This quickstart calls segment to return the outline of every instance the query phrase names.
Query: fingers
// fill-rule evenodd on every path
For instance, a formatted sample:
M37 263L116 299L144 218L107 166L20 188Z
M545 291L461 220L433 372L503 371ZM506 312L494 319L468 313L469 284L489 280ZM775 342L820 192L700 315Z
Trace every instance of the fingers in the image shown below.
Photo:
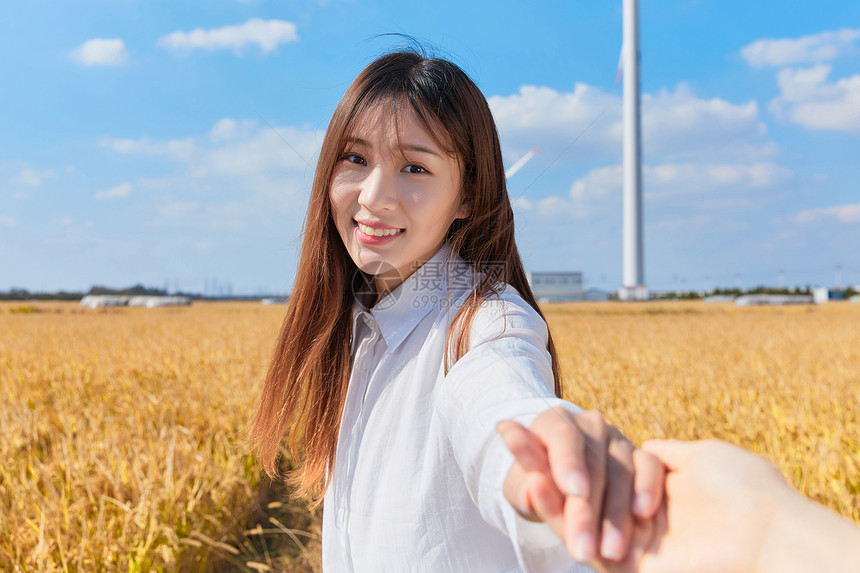
M607 568L610 573L623 572L641 572L662 571L666 569L665 564L658 563L654 564L649 560L654 557L658 541L668 529L667 506L663 504L655 510L653 517L645 520L635 519L633 535L627 557L620 563L609 563Z
M615 428L608 426L601 414L592 411L573 415L561 407L541 414L528 429L514 422L501 422L497 428L514 456L517 470L509 476L516 480L515 492L506 490L505 495L526 518L547 522L562 539L573 557L580 562L592 562L599 557L621 565L628 555L634 532L634 515L647 521L661 506L666 470L659 459L652 454L638 449Z
M505 497L523 518L533 521L540 521L535 510L525 485L527 474L521 465L515 461L508 473L503 484L503 492Z
M620 561L626 556L633 530L633 519L631 511L634 487L634 464L633 459L634 445L613 427L608 448L606 491L604 498L600 553L606 559Z
M593 475L595 463L602 468L605 458L602 447L596 453L593 446L587 447L588 440L605 441L606 427L601 416L595 412L583 413L576 421L568 411L561 408L556 408L549 411L532 425L532 430L544 440L550 461L550 468L554 481L565 494L575 496L588 497L593 493L590 486L595 477L602 483L602 475Z
M647 441L642 445L642 449L653 454L671 471L677 470L681 467L686 465L697 449L699 442L686 442L674 440L665 440L653 439Z
M527 472L535 471L542 472L546 471L549 466L546 449L534 436L531 432L518 423L511 421L502 421L497 426L497 430L501 435L511 453Z
M504 421L497 424L497 429L516 460L505 481L506 497L525 519L546 522L561 537L564 525L563 514L563 506L564 496L556 487L551 478L546 450L538 437L530 431L519 424L511 421Z
M548 524L557 534L563 531L564 525L564 497L560 494L548 475L540 473L532 472L526 476L525 488L535 512L540 520Z
M590 561L597 556L601 530L600 525L605 491L608 436L608 428L602 416L596 412L586 412L575 416L562 408L550 411L531 427L544 439L553 478L561 490L568 494L564 502L564 529L562 538L574 558L581 562Z
M641 519L650 519L656 512L662 502L665 480L665 468L660 460L653 454L642 449L634 449L633 454L633 493L634 497L632 510L635 516Z

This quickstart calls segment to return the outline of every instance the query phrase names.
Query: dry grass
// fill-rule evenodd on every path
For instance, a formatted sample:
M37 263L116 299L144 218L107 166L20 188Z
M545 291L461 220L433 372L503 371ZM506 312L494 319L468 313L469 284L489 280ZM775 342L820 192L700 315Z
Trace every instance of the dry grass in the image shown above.
M202 571L206 570L285 571L319 570L319 514L289 503L284 491L271 487L241 443L284 309L253 304L196 304L189 308L85 311L70 303L0 304L0 457L0 570L43 571ZM636 441L654 437L698 438L717 437L752 449L771 459L798 489L860 523L860 305L834 304L818 307L738 309L730 305L678 303L622 304L556 304L545 307L567 378L568 398L584 407L598 409Z
M318 527L305 508L271 505L281 493L271 488L241 441L253 409L260 381L284 310L247 304L198 304L190 308L85 310L67 303L0 306L0 459L7 460L0 468L0 570L142 571L265 570L247 564L255 561L275 568L286 554L291 561L317 561ZM284 524L298 521L310 531L286 532Z
M799 491L860 523L860 304L836 303L820 306L738 308L731 304L676 303L561 305L546 307L547 318L555 334L566 382L568 400L601 412L635 441L656 438L696 439L714 437L748 448L770 459Z

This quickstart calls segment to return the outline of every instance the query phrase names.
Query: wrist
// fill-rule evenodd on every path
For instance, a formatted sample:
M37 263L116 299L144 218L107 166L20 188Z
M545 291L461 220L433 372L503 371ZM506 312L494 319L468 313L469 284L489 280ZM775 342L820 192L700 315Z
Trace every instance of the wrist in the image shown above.
M798 536L798 527L802 527L803 521L802 516L809 501L786 484L769 492L763 503L764 518L763 523L764 531L756 562L755 573L766 573L781 570L786 547L794 543L803 543L802 535Z

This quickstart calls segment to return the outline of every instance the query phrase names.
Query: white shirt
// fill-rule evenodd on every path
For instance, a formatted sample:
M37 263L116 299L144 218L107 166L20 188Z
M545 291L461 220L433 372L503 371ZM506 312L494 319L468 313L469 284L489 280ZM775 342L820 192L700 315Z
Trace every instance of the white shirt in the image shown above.
M514 459L495 429L497 422L509 418L528 426L537 415L559 404L577 413L582 410L553 396L551 360L547 347L547 326L541 317L508 285L499 297L485 302L477 312L470 333L469 351L444 375L443 356L449 324L480 277L446 244L426 263L369 310L357 301L353 310L352 370L340 427L333 477L324 497L322 547L325 573L404 572L501 573L515 571L593 571L586 566L576 565L549 526L523 520L502 494L502 484Z

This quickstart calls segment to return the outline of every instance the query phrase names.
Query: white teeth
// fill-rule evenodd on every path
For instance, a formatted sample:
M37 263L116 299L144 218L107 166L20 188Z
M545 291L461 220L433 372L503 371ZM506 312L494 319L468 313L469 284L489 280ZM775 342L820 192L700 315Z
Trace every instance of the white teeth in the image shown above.
M360 223L357 223L358 226L365 234L375 236L387 236L396 234L401 231L398 229L375 229L371 227L364 225Z

